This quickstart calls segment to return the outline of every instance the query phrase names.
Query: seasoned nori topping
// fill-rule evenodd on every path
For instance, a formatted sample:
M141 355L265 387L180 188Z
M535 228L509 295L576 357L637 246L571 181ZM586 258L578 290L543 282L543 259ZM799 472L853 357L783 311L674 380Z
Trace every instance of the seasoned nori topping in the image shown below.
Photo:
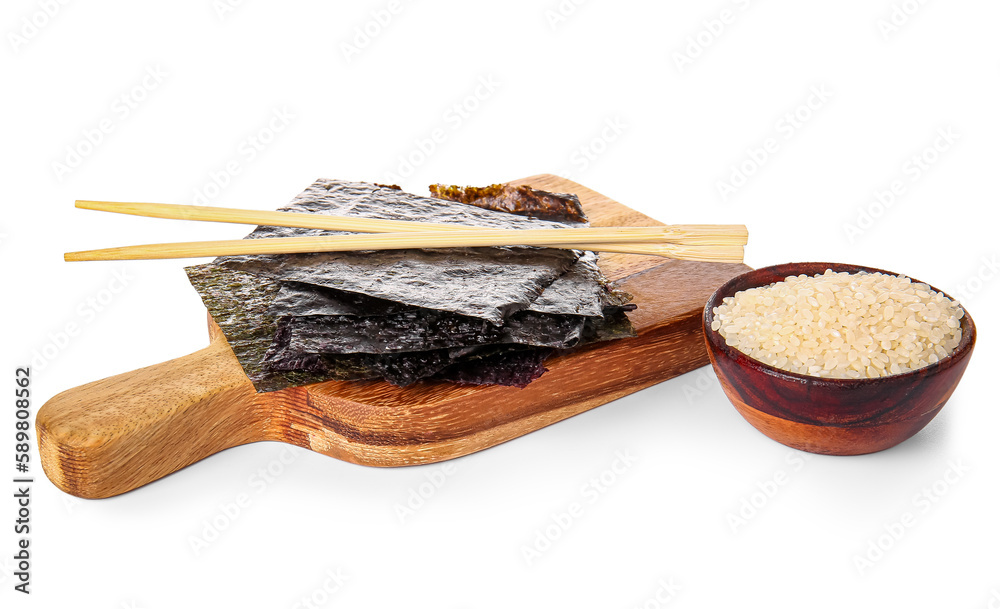
M485 187L464 187L435 184L429 187L431 194L436 198L458 202L488 209L504 211L509 213L547 220L553 220L561 222L586 222L587 220L577 196L573 194L550 193L523 186L515 186L507 184L496 184Z

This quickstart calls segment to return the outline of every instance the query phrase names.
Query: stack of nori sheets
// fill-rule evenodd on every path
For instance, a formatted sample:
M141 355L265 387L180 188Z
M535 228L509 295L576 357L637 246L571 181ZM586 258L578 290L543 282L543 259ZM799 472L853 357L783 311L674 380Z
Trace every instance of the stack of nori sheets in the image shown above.
M186 268L189 277L258 392L328 380L383 379L401 387L426 379L478 385L495 384L523 387L546 371L542 362L554 353L596 341L635 336L625 312L634 308L629 296L605 282L593 252L527 247L489 247L219 257L210 263ZM455 224L508 229L585 227L586 220L576 196L546 193L524 187L496 186L484 188L431 187L440 198L420 197L383 185L320 179L281 211ZM331 231L261 226L247 236L253 238L343 234Z

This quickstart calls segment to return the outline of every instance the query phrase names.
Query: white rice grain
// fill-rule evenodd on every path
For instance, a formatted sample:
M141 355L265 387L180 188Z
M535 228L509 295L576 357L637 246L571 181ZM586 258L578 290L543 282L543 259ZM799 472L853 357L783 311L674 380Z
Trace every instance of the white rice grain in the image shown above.
M879 273L836 273L829 269L824 274L791 276L772 285L745 290L723 300L723 304L713 309L712 329L719 332L727 344L755 359L791 372L827 378L871 378L903 373L935 363L952 352L961 340L960 320L965 312L958 303L922 283L913 283L909 278Z

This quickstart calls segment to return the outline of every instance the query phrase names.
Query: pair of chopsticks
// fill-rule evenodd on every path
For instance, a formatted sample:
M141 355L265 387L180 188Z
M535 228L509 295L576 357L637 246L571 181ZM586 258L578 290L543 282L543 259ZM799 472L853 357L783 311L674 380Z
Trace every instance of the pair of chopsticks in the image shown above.
M650 227L630 227L502 230L469 227L447 224L374 219L291 212L250 210L153 203L112 202L77 200L77 208L158 218L318 229L382 234L358 234L330 236L270 238L152 244L70 252L63 255L66 261L125 260L206 257L234 255L279 254L394 249L471 247L524 245L660 256L678 259L715 262L741 262L748 234L744 225L674 225Z

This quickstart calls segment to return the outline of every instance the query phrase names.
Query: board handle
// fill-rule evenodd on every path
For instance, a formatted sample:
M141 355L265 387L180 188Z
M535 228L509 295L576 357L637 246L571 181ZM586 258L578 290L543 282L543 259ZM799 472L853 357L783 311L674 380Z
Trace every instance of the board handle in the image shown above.
M45 474L61 490L82 498L105 498L123 493L155 480L226 448L266 439L262 425L256 425L257 395L225 340L219 340L213 335L211 346L186 356L80 386L57 394L39 409L36 419L40 458Z

